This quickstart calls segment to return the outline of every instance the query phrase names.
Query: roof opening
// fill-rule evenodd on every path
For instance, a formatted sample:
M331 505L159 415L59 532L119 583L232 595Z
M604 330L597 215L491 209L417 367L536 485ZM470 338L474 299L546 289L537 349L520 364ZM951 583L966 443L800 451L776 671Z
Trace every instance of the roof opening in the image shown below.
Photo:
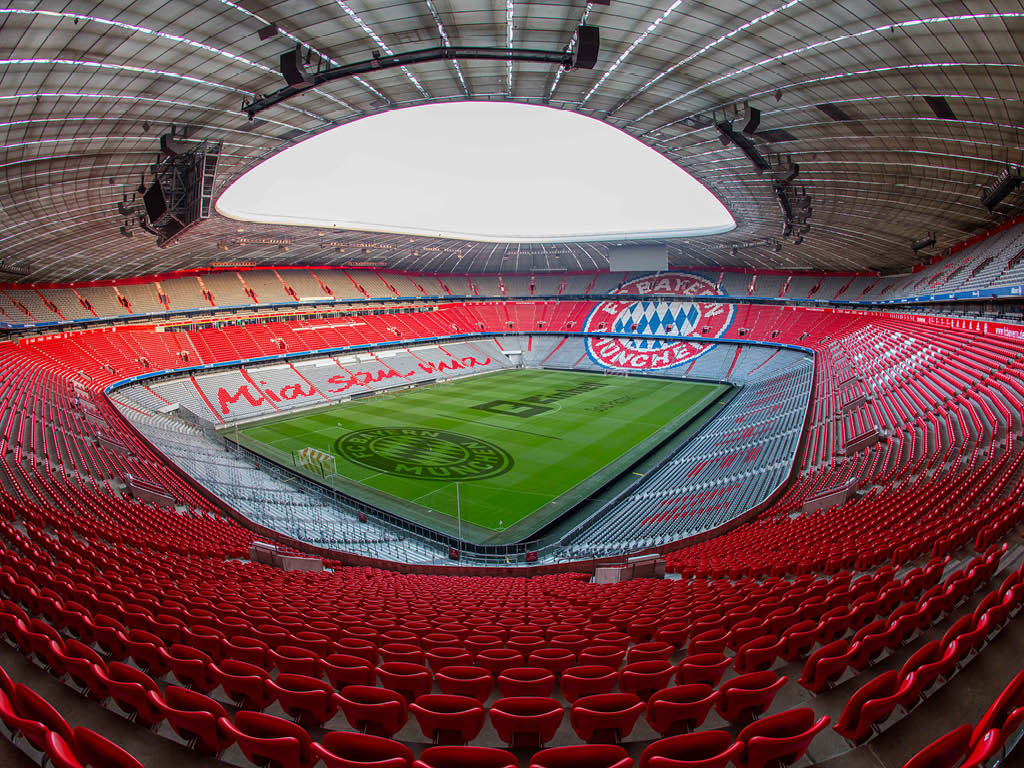
M736 223L721 202L699 182L660 153L607 123L573 112L538 106L498 102L458 102L411 107L381 113L326 131L271 157L233 183L217 200L217 211L231 218L250 222L345 229L493 242L557 242L663 238L716 234L733 229Z

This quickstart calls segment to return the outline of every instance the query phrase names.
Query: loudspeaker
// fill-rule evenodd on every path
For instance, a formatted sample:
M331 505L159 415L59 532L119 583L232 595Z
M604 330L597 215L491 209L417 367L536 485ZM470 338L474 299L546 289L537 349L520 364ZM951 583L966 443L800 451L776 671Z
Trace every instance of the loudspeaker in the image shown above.
M760 110L753 107L748 107L748 118L746 123L742 129L742 132L748 135L753 135L756 131L759 125L761 116Z
M168 208L166 199L161 185L159 180L154 180L153 184L147 189L143 196L143 200L147 217L150 224L155 227L162 224Z
M593 69L596 64L600 48L600 35L598 26L586 25L580 25L577 30L577 43L572 55L571 69Z
M310 88L314 83L314 76L306 70L299 46L281 55L280 68L282 74L289 86L299 89Z
M166 133L160 136L160 148L162 153L170 157L176 157L187 152L189 148L177 141L174 133Z

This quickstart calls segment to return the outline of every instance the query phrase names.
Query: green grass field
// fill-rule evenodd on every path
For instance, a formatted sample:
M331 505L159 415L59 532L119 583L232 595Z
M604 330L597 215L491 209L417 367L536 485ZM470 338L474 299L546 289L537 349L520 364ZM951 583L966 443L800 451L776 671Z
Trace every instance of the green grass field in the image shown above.
M508 529L546 507L572 504L602 487L609 478L645 454L688 419L687 413L707 403L726 388L702 383L543 370L508 370L351 402L289 417L280 417L241 429L242 444L279 460L307 446L335 455L340 490L350 491L357 484L372 490L368 501L380 500L377 491L404 502L407 509L426 509L455 518L458 504L464 528L479 528L478 534Z

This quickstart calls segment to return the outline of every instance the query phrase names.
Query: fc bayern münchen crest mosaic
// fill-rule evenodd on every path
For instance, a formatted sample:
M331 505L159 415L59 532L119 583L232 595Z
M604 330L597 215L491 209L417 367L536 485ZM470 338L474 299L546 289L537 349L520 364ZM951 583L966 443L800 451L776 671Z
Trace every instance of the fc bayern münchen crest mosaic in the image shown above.
M690 301L687 297L722 295L717 286L701 276L691 273L679 272L653 275L632 279L622 284L613 294L652 295L650 300L608 300L594 308L584 323L584 332L657 336L698 336L709 341L721 337L731 325L735 310L733 304ZM607 368L634 369L668 369L690 362L714 346L709 344L686 340L647 339L606 337L587 339L587 351L592 360Z

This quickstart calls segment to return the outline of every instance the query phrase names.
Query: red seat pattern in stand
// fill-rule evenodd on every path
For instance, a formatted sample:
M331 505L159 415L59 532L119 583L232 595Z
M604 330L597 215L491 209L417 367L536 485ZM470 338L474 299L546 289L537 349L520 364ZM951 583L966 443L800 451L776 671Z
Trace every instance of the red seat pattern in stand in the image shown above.
M31 345L0 345L3 501L0 630L29 658L102 700L110 692L117 707L148 726L170 717L171 678L195 687L194 711L179 705L177 717L211 715L201 691L209 684L246 708L264 708L277 692L261 699L252 686L267 687L267 669L319 679L316 691L375 683L377 662L390 676L375 688L400 707L415 690L390 664L417 664L415 676L435 674L440 690L460 683L443 668L471 664L496 677L503 696L525 657L541 661L540 695L550 695L558 675L569 700L591 693L577 668L604 664L630 681L644 663L667 661L666 650L689 647L676 678L720 684L730 662L740 675L771 668L776 660L808 657L800 683L816 692L908 645L911 652L893 680L858 680L848 725L865 738L897 708L910 706L979 652L1019 607L1024 591L1016 571L937 641L921 644L919 634L964 603L992 577L998 565L998 543L1020 521L1019 491L1011 487L1020 467L1018 382L1021 372L1018 347L982 334L932 329L899 319L836 316L814 329L809 311L738 307L751 328L778 328L781 339L812 346L820 353L807 462L795 484L752 524L669 554L670 567L686 575L680 582L591 585L572 573L526 579L393 573L332 563L333 574L289 575L225 559L244 556L252 534L216 512L112 413L101 388L137 371L140 352L180 334L137 329L97 334L96 350L84 338L43 338ZM303 323L274 322L240 329L193 332L216 361L215 337L234 360L240 349L262 351L258 338L308 336L310 348L332 343L372 343L386 322L402 322L401 329L452 331L411 315L368 315L365 328L313 332ZM729 700L738 677L692 697L666 687L646 689L642 680L626 683L649 697L648 721L665 735L700 725L714 703L743 721L742 709ZM159 482L179 497L186 512L144 504L115 490L129 471ZM1008 692L987 723L977 725L975 760L1017 727L1018 700ZM850 480L867 493L824 514L792 514L812 495ZM886 441L846 457L840 452L854 422L886 424ZM95 407L135 455L106 450L80 416ZM429 313L505 324L524 308L463 306ZM852 409L850 419L834 418L863 384L838 385L859 373L873 384L874 402ZM940 584L946 557L974 543L980 554ZM746 751L800 738L800 734L749 736ZM92 397L72 394L71 369L87 374ZM896 579L904 563L933 559ZM882 371L908 369L888 384ZM899 331L901 343L887 341L882 331ZM118 663L129 658L145 671Z

